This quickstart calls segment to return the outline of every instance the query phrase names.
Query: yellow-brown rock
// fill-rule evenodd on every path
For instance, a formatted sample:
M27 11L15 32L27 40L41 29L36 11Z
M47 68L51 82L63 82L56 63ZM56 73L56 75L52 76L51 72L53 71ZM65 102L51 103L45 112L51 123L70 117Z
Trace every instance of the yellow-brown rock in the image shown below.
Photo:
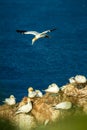
M26 98L28 97L24 97L21 102L13 106L3 105L0 106L0 117L3 118L7 119L14 123L15 125L16 126L21 129L23 128L27 128L25 129L28 130L35 127L37 123L47 124L48 122L50 123L62 118L66 117L65 116L74 114L79 113L83 113L87 114L87 83L73 83L71 84L67 84L62 87L61 88L61 89L57 94L47 93L42 96L44 97L39 98L35 98L31 99L33 103L33 107L32 111L27 114L21 114L15 115L16 110L17 112L18 107L24 105L21 103L25 103L26 105ZM64 101L69 101L73 104L71 109L69 110L54 110L52 106Z

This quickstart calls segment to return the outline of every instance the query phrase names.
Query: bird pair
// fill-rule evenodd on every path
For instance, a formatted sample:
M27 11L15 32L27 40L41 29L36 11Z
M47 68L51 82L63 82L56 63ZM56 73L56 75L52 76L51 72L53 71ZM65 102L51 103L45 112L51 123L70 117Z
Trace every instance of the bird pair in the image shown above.
M28 90L28 97L30 98L39 97L39 98L43 97L43 95L41 91L39 90L37 90L33 91L35 90L31 87L29 87Z

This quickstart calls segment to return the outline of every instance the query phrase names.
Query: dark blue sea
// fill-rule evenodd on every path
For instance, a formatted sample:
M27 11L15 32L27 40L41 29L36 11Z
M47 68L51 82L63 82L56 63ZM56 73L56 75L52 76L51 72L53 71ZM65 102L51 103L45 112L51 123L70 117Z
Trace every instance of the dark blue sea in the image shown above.
M61 86L67 83L69 78L78 74L83 75L87 77L87 0L6 0L0 0L0 105L2 102L2 100L12 94L16 97L17 101L20 101L23 96L27 96L27 88L30 86L34 87L34 89L39 89L41 90L47 88L50 83L55 83ZM52 37L49 39L41 39L37 40L33 46L31 42L33 35L21 35L16 32L17 29L24 30L34 30L40 32L54 28L58 29L48 35Z

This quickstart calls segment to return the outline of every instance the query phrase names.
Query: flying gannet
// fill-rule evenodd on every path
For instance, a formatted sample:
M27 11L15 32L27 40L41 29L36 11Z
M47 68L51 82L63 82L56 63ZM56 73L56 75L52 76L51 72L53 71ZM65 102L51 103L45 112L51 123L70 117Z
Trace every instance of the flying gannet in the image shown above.
M20 30L16 30L16 32L23 34L31 34L35 36L32 40L32 44L33 46L34 42L40 38L49 38L49 35L47 33L51 32L57 29L54 29L56 28L53 29L44 31L40 33L35 31L28 31Z

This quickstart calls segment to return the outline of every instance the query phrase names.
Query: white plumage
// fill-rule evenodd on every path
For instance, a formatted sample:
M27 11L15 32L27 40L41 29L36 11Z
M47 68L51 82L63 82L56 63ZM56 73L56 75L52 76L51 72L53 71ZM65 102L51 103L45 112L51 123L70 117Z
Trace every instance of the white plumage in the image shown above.
M32 109L32 104L29 98L28 99L27 104L24 105L19 108L16 112L16 114L23 113L27 113L31 111Z
M36 94L36 97L43 97L43 95L41 91L39 90L35 90Z
M71 77L70 79L69 77L69 81L72 85L72 83L76 83L75 78L76 77Z
M76 75L75 77L75 81L78 83L86 83L87 81L86 77L82 75Z
M15 95L10 95L10 97L5 99L3 102L6 104L11 105L15 105L16 104L16 100L14 96Z
M66 109L66 110L71 108L72 107L72 103L68 101L64 101L66 102L62 102L52 107L55 109Z
M51 93L58 93L60 89L54 82L53 84L49 85L47 89L43 90L46 92Z
M29 31L19 30L15 30L19 33L24 34L31 34L35 36L32 40L32 44L33 46L34 42L40 38L49 38L49 35L46 34L55 30L57 29L50 29L52 30L47 30L43 32L40 33L35 31Z
M36 95L37 94L32 87L29 87L28 90L28 97L30 98L34 98Z

